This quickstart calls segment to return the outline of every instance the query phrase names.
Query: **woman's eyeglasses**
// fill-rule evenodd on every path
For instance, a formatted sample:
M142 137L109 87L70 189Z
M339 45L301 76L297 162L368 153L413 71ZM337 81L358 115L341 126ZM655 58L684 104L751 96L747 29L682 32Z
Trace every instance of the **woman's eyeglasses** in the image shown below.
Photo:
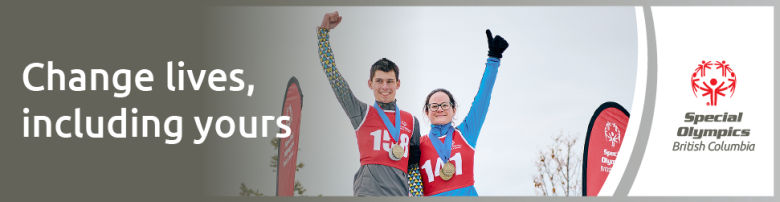
M425 106L427 106L429 110L434 111L438 110L440 108L443 110L447 110L451 108L452 107L452 103L450 102L439 103L441 104L432 103Z

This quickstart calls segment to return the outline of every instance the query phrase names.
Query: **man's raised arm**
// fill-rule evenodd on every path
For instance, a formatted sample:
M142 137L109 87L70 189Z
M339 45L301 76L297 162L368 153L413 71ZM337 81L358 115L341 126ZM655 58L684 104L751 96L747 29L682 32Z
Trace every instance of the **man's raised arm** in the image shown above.
M342 17L338 15L338 12L325 14L322 23L317 29L320 62L332 88L339 102L349 118L353 126L353 129L357 129L358 125L364 120L367 105L354 97L354 95L345 79L341 75L336 67L334 56L329 41L329 32L337 26L341 21Z

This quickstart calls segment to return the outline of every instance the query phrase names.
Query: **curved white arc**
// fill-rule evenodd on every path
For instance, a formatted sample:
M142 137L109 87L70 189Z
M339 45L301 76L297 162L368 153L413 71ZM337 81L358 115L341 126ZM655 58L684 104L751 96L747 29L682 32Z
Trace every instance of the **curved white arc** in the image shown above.
M614 193L623 175L628 163L628 159L632 153L638 132L639 126L643 112L645 97L645 93L647 81L647 37L644 14L642 5L635 7L637 30L637 71L633 102L629 121L620 150L611 171L601 189L598 196L613 196Z

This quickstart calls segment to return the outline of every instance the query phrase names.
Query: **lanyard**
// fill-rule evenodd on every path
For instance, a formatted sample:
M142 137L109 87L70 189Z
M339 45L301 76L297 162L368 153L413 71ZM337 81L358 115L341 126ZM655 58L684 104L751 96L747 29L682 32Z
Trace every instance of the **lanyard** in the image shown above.
M400 111L396 104L395 107L395 126L392 124L387 116L384 112L384 110L380 108L377 102L375 102L374 107L375 108L382 119L383 122L387 128L392 137L395 142L399 142L400 130L401 123L400 118Z
M440 157L444 162L448 162L451 155L451 148L454 129L450 124L437 126L432 124L432 129L430 134L429 132L429 138ZM435 134L441 134L446 131L446 137L443 143Z

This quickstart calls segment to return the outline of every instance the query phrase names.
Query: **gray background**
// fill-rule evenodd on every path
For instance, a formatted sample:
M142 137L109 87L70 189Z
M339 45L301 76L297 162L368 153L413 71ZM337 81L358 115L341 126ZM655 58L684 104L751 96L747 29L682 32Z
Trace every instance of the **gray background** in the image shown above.
M4 1L0 7L0 18L2 29L2 42L0 46L2 72L1 87L3 92L0 125L8 130L0 138L0 150L2 178L0 189L4 201L76 200L101 201L173 200L206 201L243 200L237 197L221 198L207 197L208 167L214 165L207 161L212 153L208 144L218 145L232 140L221 140L212 133L204 146L190 144L197 137L195 125L185 119L184 139L177 145L165 145L163 138L92 139L22 138L22 108L29 107L33 116L37 113L55 117L71 114L76 107L82 107L82 113L97 116L112 116L118 114L121 107L138 107L141 115L156 115L160 117L179 115L184 117L229 114L234 116L245 115L277 115L278 109L267 114L237 113L217 108L213 100L218 96L247 98L240 93L230 92L169 92L165 90L164 75L165 62L184 60L191 69L228 69L249 67L215 67L207 60L208 34L215 30L207 28L210 18L206 17L210 6L227 5L385 5L390 3L367 3L350 1L314 2L251 2L247 1L213 2L174 1L149 3L137 2L122 2L72 1L68 2ZM58 69L86 69L101 68L110 72L123 68L135 71L143 68L150 69L155 73L154 92L141 92L135 89L128 98L116 99L111 96L112 91L78 92L30 92L22 86L21 75L24 66L32 62L44 62L52 59ZM495 1L481 2L458 2L459 5L529 5L533 4L558 5L670 5L668 2L615 1L573 2L564 1L512 2ZM718 1L682 1L672 5L772 5L773 1L740 2ZM676 197L661 200L690 201L731 201L737 198L706 198ZM281 100L274 96L264 97L256 91L253 98L274 107L281 105ZM396 2L406 5L435 5L435 1ZM247 145L267 144L267 139L259 138L255 140L245 140ZM503 198L487 197L480 200L517 200L517 198ZM631 198L632 201L656 201L658 198ZM626 200L621 198L587 198L586 200ZM358 198L327 198L324 200L365 200ZM524 198L523 200L565 200L546 198ZM278 199L274 200L319 200L316 198ZM255 87L262 87L264 81L254 80ZM750 200L771 201L771 198L761 197ZM463 93L463 100L470 100L470 93ZM42 82L44 77L35 77L33 82ZM274 94L281 94L283 89L273 89ZM245 200L270 200L271 198L242 199ZM447 201L471 200L460 198Z
M4 1L0 7L2 30L2 41L0 47L2 74L2 101L0 128L4 129L0 141L0 153L2 176L0 186L2 201L85 200L96 201L157 199L196 199L204 186L203 147L189 143L197 136L194 124L184 123L184 137L179 145L166 145L163 138L135 138L117 139L108 137L101 139L79 138L23 138L23 108L30 107L30 115L47 115L53 119L65 115L73 116L74 108L81 108L82 115L111 117L119 114L122 107L139 109L139 115L155 115L163 119L174 114L185 117L207 114L208 103L203 100L209 95L192 91L168 92L165 86L165 69L167 61L185 60L192 69L212 69L204 64L202 5L157 4L80 2L29 2L24 4ZM113 98L113 91L49 91L33 92L26 89L22 82L22 72L29 63L54 61L54 67L69 73L68 69L104 69L110 73L122 68L133 70L150 69L154 74L153 92L144 92L134 89L127 98ZM46 83L45 72L37 68L31 79L33 83ZM72 122L62 129L73 131Z

